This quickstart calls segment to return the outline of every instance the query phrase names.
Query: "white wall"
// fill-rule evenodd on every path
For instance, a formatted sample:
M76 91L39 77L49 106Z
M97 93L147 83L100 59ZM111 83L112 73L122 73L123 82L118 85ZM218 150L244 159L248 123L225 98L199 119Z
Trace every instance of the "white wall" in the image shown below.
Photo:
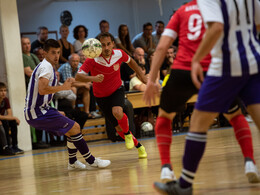
M103 18L110 22L110 31L113 35L117 35L118 26L123 23L127 24L129 26L131 38L136 34L142 31L142 25L147 22L154 24L157 20L161 20L167 23L173 10L176 9L183 4L184 0L175 1L173 0L162 0L163 15L161 17L158 0L82 0L78 1L72 0L57 1L53 0L17 0L20 28L20 32L29 32L36 31L38 26L46 26L50 30L58 30L61 24L60 19L60 13L65 10L69 10L72 14L73 20L70 29L70 34L68 39L71 43L74 41L72 29L79 24L85 25L89 30L89 37L95 37L99 32L99 23Z

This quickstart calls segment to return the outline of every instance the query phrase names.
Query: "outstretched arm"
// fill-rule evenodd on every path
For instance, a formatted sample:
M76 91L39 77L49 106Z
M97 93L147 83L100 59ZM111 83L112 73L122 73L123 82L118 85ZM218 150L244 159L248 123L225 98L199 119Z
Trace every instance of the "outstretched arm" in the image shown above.
M38 83L39 90L39 94L41 95L45 95L55 93L59 91L65 90L69 90L71 89L71 85L74 80L69 78L65 81L63 85L55 86L49 86L49 80L43 77L39 78L39 85Z

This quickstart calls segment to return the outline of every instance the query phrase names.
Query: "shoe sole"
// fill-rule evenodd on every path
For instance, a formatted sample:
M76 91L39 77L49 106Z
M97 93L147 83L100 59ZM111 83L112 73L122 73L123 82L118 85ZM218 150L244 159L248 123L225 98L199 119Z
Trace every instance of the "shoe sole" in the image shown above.
M168 193L159 188L155 185L153 184L154 189L158 192L163 195L168 195Z
M247 174L246 172L246 175L248 179L249 183L259 183L260 181L260 179L256 173L252 172L248 172Z
M139 155L139 159L144 159L148 157L146 156L140 157Z
M162 183L167 183L168 182L175 181L177 179L167 178L161 178Z

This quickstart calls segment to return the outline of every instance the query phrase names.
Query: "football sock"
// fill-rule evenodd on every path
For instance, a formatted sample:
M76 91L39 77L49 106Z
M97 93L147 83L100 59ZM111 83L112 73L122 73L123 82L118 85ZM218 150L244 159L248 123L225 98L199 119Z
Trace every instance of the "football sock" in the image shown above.
M68 140L68 141L72 142L82 155L86 161L87 162L90 164L93 164L95 159L94 155L93 157L91 153L92 152L90 152L86 142L83 138L82 134L80 133L76 135L74 135L72 136L67 138Z
M205 133L199 133L189 132L186 137L185 154L184 152L183 161L183 167L181 176L179 182L180 180L180 186L183 188L187 188L191 186L193 182L197 168L205 150L206 143L207 139L207 134Z
M77 149L73 143L73 142L67 140L67 146L69 157L69 163L71 164L75 164L73 163L77 161L76 155L77 153Z
M242 114L234 117L229 121L230 123L233 127L236 137L237 140L241 148L244 158L251 158L255 164L254 158L253 151L252 137L249 125L244 116Z
M119 125L122 129L124 133L128 133L129 129L128 118L126 114L124 112L122 119L117 121L119 122L118 123Z
M167 164L171 164L170 159L170 146L172 142L172 136L171 121L170 119L163 117L158 117L156 121L155 129L157 144L159 150L161 161L161 165Z

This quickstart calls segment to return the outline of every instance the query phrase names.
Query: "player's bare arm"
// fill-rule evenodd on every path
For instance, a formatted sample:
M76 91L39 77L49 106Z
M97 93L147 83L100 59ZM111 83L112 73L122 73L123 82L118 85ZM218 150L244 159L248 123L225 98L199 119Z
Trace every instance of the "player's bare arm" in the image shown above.
M223 31L224 26L222 23L216 22L209 22L208 24L208 28L205 33L205 35L200 44L196 52L193 57L192 62L192 66L191 75L194 85L198 88L200 88L203 81L204 76L203 75L203 70L200 64L200 62L211 50L221 35Z
M149 75L149 77L145 92L144 93L143 100L144 100L146 104L150 106L152 102L155 103L155 94L159 95L159 87L156 82L160 68L162 65L163 61L168 49L172 44L174 40L172 37L164 36L163 35L160 39L160 40L157 47L152 61L151 68Z
M59 91L65 90L69 90L71 89L72 81L69 77L66 81L65 81L63 85L57 86L49 86L49 80L45 78L41 77L40 79L39 77L39 85L38 83L39 90L39 94L42 95L50 94L55 93Z
M129 64L128 62L129 67L133 69L139 77L141 81L145 84L147 84L147 78L143 73L137 63L131 58Z
M103 74L99 74L95 76L89 76L81 73L77 73L75 79L77 80L75 81L84 82L102 82L104 80L104 76Z

